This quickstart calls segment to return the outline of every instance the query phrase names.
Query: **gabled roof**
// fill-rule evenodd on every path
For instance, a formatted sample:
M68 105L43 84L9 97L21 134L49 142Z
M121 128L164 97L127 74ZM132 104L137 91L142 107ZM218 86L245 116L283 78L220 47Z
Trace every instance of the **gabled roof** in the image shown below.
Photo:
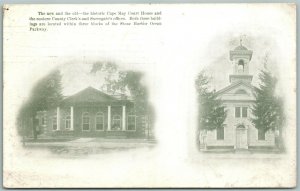
M248 87L252 90L254 90L254 86L253 86L249 83L243 81L239 81L237 82L232 84L220 90L215 93L216 96L222 94L223 94L231 90L240 85L244 85Z
M104 93L92 87L87 87L87 88L73 95L68 97L61 102L66 103L104 103L111 102L120 101L120 100L110 95Z

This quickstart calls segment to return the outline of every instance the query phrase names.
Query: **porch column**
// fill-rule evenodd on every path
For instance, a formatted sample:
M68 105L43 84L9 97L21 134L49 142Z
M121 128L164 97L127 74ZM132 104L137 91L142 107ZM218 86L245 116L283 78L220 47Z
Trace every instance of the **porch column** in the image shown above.
M74 113L73 106L71 106L70 109L70 119L71 117L70 126L71 124L70 130L74 130Z
M111 106L108 106L108 126L107 130L110 131L111 129Z
M61 108L57 107L57 130L60 130L60 109Z
M126 106L122 106L122 130L125 131L126 131Z

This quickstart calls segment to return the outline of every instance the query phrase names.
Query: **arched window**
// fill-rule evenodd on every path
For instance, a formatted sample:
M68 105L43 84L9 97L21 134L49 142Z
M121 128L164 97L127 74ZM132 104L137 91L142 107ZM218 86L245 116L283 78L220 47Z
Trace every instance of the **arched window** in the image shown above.
M98 112L96 115L96 121L95 119L96 123L96 130L100 130L100 131L104 130L104 114L102 112Z
M241 124L242 125L238 125L237 128L244 129L245 129L245 126Z
M113 117L112 130L121 130L121 116L119 115L114 115Z
M40 111L42 112L38 112L39 125L41 126L45 126L46 124L46 111Z
M67 115L65 119L65 128L66 130L70 130L71 124L71 119L70 115Z
M46 120L46 117L44 116L42 116L41 119L41 125L46 125L46 121L45 123Z
M136 130L136 117L133 113L129 113L127 119L128 117L127 122L127 130Z
M83 131L87 131L90 130L90 118L88 113L86 112L82 114L82 129Z
M57 121L57 117L55 114L52 119L52 126L53 130L58 130Z
M243 60L239 60L238 63L238 73L243 73L244 71L244 61Z

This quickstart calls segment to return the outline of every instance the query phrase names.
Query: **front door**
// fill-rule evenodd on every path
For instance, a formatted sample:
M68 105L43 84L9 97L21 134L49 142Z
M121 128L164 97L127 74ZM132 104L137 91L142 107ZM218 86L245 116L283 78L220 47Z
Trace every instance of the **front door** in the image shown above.
M243 126L244 127L238 127L236 130L236 149L248 149L247 133L247 129Z

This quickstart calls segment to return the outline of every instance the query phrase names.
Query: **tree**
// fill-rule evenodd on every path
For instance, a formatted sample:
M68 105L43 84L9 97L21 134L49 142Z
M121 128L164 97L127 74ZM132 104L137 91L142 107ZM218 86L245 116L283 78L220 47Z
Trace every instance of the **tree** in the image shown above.
M20 110L18 120L20 125L20 121L24 120L30 117L31 121L30 125L22 126L22 130L19 129L19 132L24 135L24 134L28 135L28 132L32 131L35 140L39 134L42 133L40 129L37 128L38 124L37 125L36 115L38 111L43 111L58 105L61 100L63 96L62 97L61 75L59 70L54 70L46 76L39 81L34 87L31 93L29 98L23 105Z
M283 111L283 101L280 96L276 96L275 91L276 86L277 82L277 77L273 76L271 72L265 68L260 72L259 77L260 82L258 87L256 87L254 93L256 100L252 107L252 111L253 115L252 122L258 130L262 130L264 133L271 129L273 131L278 130L279 132L277 146L281 149L283 149L282 128L284 124L285 119Z
M226 112L223 106L222 105L221 100L217 99L216 95L214 90L211 90L210 85L210 78L206 75L204 71L203 71L199 73L195 82L197 92L198 96L199 113L198 118L197 139L199 143L199 136L198 136L201 131L210 131L214 130L218 128L222 128L224 124L224 122L226 118Z

